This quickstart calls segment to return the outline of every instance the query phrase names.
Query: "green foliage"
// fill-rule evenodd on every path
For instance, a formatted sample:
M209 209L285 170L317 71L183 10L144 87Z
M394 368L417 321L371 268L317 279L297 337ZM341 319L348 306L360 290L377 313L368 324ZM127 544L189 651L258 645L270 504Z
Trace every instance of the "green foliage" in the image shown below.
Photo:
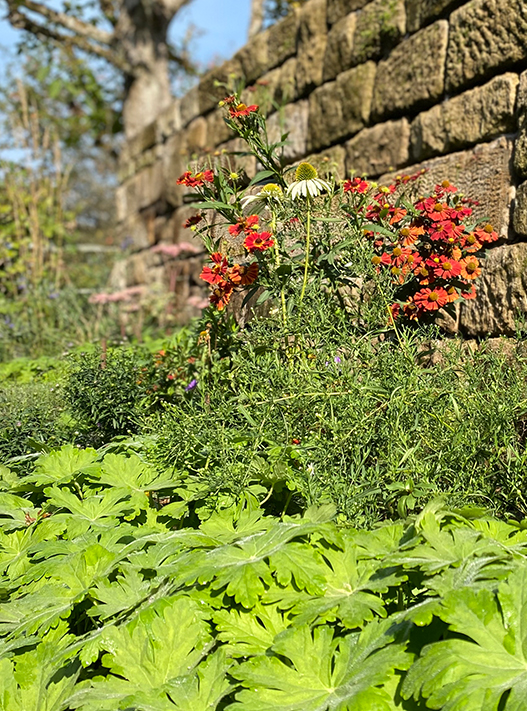
M269 711L287 709L294 711L422 711L426 708L448 711L510 711L525 708L525 603L527 533L524 526L454 513L435 501L418 516L365 531L340 527L331 521L334 507L309 508L303 516L267 517L250 491L237 500L226 494L211 513L207 488L191 482L180 472L155 471L138 456L68 447L42 456L28 475L18 476L4 468L0 473L0 564L3 595L0 605L0 710L5 711L126 711Z

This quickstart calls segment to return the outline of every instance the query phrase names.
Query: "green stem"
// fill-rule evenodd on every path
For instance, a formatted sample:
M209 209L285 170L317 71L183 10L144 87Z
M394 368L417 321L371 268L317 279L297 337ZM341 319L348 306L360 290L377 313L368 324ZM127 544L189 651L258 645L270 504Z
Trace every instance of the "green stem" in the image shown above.
M272 216L271 229L274 236L275 263L276 267L279 267L281 263L279 250L278 243L276 236L276 214L274 210L272 210ZM281 291L282 321L284 326L287 327L287 313L285 297L285 288L282 282Z
M311 218L310 207L309 192L306 196L307 208L306 240L305 262L304 269L304 275L301 293L300 296L300 304L302 304L304 296L307 283L309 268L310 240L310 228Z

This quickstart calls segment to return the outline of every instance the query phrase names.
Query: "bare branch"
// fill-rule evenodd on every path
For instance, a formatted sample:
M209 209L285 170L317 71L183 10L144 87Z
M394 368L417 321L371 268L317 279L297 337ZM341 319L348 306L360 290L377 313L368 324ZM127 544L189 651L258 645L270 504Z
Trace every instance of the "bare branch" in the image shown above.
M161 0L160 4L162 5L170 16L173 17L185 6L191 2L191 0Z
M14 0L6 0L11 11L23 8L39 14L48 20L65 28L73 32L78 35L94 40L97 42L109 45L113 37L112 33L107 32L100 29L95 26L77 19L63 12L56 11L39 2L32 0L23 0L23 3L15 3Z
M118 20L112 0L99 0L99 5L103 14L110 23L115 27L118 21Z
M173 62L177 64L186 72L190 74L196 74L196 68L188 58L185 54L181 54L177 52L173 46L167 44L167 51L168 59Z
M132 69L131 65L115 52L107 48L98 45L89 41L84 37L76 35L67 35L63 34L57 30L52 29L29 18L16 7L13 7L14 3L10 2L9 7L8 18L12 26L16 28L25 30L33 34L38 37L57 43L62 46L71 47L76 47L86 52L100 57L111 63L120 70L128 74L132 74Z

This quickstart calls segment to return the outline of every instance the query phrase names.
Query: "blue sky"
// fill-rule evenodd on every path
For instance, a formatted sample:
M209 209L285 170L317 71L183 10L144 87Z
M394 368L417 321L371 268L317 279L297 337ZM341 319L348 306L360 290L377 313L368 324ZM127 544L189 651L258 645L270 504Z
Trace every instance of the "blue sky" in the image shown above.
M179 19L174 20L171 30L171 36L174 40L184 35L189 24L194 25L200 32L192 44L195 58L204 69L218 57L227 58L233 55L246 41L249 22L250 6L250 0L194 0L191 5L183 10ZM7 21L0 19L0 45L10 48L14 46L18 32L12 29Z

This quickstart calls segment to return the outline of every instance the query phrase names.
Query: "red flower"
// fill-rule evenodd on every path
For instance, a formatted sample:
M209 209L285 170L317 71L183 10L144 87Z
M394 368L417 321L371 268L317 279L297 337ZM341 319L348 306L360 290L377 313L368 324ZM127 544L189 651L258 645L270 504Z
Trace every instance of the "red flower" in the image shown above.
M258 276L259 267L257 262L254 262L249 265L240 265L236 264L228 270L227 275L228 278L233 284L242 286L249 285L255 282Z
M392 211L392 215L390 221L390 225L395 224L401 221L402 218L407 215L407 210L403 208L393 208Z
M229 110L231 118L236 118L244 116L248 116L252 113L257 111L259 107L255 105L248 106L242 103L235 106L229 106Z
M447 279L458 276L461 272L461 264L454 259L443 256L438 257L436 256L426 260L426 265L433 269L435 276L443 279Z
M212 170L205 170L207 171L200 172L194 175L189 171L186 172L181 176L176 181L178 185L185 185L189 187L199 187L203 186L205 182L213 183L214 179L214 174Z
M252 253L256 251L262 252L274 246L275 243L270 232L262 232L260 233L252 232L247 235L244 241L244 245L247 250Z
M230 234L234 236L238 236L242 231L248 234L252 231L258 230L259 226L259 215L251 215L246 218L242 217L238 219L238 222L234 225L229 226L228 230Z
M434 221L440 221L448 218L450 213L450 209L447 203L443 203L438 201L436 197L433 196L423 201L423 205L426 212L428 218Z
M183 225L184 229L189 228L197 224L203 219L203 217L200 213L197 214L188 218Z
M409 227L405 227L400 230L400 235L403 239L402 245L406 247L414 244L419 237L425 233L425 230L423 226L412 223Z
M473 230L477 238L482 244L494 242L498 239L498 235L490 224L486 224L482 229Z
M461 291L461 295L464 299L469 300L475 298L477 294L476 291L474 284L470 285L470 289L466 288L466 289Z
M214 264L214 267L205 266L200 274L200 278L210 284L218 284L224 281L224 276L226 275L228 267L228 261L226 257L220 253L213 253L210 258Z
M397 245L393 250L391 256L391 262L395 267L400 267L406 262L408 258L411 253L411 250L407 248L404 249Z
M464 231L464 225L458 225L450 220L446 220L433 225L430 237L431 240L441 240L453 243L460 238Z
M229 302L234 288L232 283L222 280L216 287L210 297L210 303L215 306L221 312Z
M414 295L413 300L418 309L433 311L443 307L448 303L448 295L445 289L439 288L432 290L428 288L424 288Z
M344 192L358 193L362 194L366 193L369 188L369 184L365 181L358 177L357 177L352 180L348 180L344 182L343 188Z
M466 252L470 253L474 253L480 251L484 246L479 242L477 237L474 232L473 232L463 237L461 241L461 246Z
M444 180L440 185L436 185L435 188L435 192L438 193L453 193L457 192L457 188L447 180Z

